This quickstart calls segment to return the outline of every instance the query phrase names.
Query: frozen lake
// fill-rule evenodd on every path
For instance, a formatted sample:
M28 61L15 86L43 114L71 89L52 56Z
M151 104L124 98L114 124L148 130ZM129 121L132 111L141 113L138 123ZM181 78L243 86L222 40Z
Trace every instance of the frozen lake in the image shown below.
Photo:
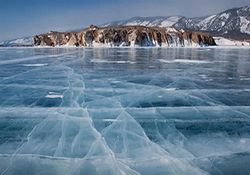
M250 49L242 48L93 48L0 48L0 174L104 174L191 174L227 174L238 175L249 174L250 160Z

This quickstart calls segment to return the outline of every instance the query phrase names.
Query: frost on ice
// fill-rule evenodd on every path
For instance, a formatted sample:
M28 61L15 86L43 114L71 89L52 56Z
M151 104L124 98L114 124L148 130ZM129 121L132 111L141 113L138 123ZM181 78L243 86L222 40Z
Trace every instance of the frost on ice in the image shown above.
M0 108L0 174L140 174L198 174L247 174L250 166L250 102L249 49L195 48L98 48L94 49L86 48L0 48L0 55Z

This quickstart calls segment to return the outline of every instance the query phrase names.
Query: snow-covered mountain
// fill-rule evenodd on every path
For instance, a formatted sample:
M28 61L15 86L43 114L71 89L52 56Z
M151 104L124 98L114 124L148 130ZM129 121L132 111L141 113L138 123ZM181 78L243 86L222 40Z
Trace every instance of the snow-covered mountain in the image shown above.
M174 26L182 28L195 28L196 30L196 25L193 21L182 16L171 16L165 17L160 16L156 17L135 17L128 20L122 21L117 21L106 23L100 26L106 27L104 26L125 26L136 25L140 25L150 27L156 26L159 27L163 27Z
M250 34L250 6L245 6L247 7L237 8L231 9L223 12L216 15L212 15L202 20L197 24L200 30L204 31L208 31L215 32L221 35L233 35L246 34Z
M34 42L33 37L25 37L23 38L19 38L11 40L0 42L0 46L4 46L2 47L7 46L33 46Z
M175 16L161 17L163 16L155 17L136 17L123 21L118 21L106 23L101 26L121 26L134 25L155 26L164 27L168 26L172 26L189 30L192 30L210 32L215 35L220 35L236 37L236 36L244 38L250 38L250 6L247 6L239 8L235 8L227 10L218 14L207 16L205 17L187 18L183 16Z

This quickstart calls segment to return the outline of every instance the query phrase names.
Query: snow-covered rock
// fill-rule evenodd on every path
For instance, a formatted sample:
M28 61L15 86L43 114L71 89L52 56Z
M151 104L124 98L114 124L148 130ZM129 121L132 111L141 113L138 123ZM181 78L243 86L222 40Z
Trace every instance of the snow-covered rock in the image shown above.
M245 41L241 41L233 40L221 37L214 37L214 39L217 45L222 46L248 46L250 45L249 43Z

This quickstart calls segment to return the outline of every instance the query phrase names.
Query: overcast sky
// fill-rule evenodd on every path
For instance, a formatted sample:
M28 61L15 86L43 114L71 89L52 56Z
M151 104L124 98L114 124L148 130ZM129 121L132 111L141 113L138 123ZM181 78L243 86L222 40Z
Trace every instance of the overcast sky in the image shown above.
M224 11L230 8L250 5L249 0L125 0L49 0L0 0L0 41L38 34L53 30L62 31L88 27L91 23L96 25L115 20L122 20L137 16L159 16L182 15L188 17L193 17L204 16Z

